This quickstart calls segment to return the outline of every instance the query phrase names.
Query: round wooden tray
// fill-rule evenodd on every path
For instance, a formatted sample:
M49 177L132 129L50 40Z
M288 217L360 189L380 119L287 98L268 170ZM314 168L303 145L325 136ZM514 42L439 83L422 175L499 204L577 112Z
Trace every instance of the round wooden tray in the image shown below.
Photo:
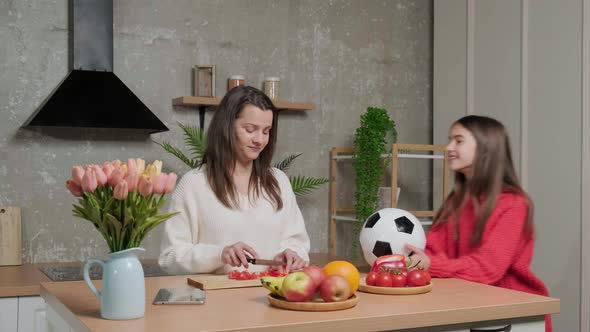
M417 287L387 287L371 286L367 286L363 277L359 284L359 291L376 294L395 295L413 295L426 293L431 291L433 287L432 280L428 285Z
M325 302L321 301L307 302L292 302L277 298L270 294L269 293L267 297L270 304L276 307L284 309L300 311L331 311L347 309L354 307L358 301L358 297L355 295L351 296L348 300L339 302Z

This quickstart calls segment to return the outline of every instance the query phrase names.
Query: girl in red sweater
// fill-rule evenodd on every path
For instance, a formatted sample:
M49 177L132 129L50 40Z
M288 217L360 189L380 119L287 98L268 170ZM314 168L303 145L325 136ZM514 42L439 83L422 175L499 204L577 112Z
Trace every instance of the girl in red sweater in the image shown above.
M547 296L548 292L544 284L532 271L530 267L533 254L534 241L533 226L533 204L519 182L513 165L509 140L504 126L498 121L488 117L469 115L458 120L451 126L447 148L450 169L455 173L454 187L436 216L433 224L427 234L427 242L425 250L408 245L413 261L419 261L422 268L428 269L433 277L448 278L452 277ZM550 316L546 316L546 331L552 331Z

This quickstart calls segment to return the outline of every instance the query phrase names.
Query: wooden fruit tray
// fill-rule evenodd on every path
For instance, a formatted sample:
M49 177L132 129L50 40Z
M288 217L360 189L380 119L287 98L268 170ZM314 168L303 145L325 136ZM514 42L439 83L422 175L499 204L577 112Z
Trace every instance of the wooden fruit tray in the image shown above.
M325 302L321 301L305 302L292 302L281 299L276 297L269 293L267 297L270 304L273 306L283 309L301 311L332 311L348 309L354 307L358 302L358 297L355 295L351 296L348 300L339 302Z
M361 278L359 285L359 291L376 294L395 295L413 295L427 293L431 291L433 287L432 280L428 285L417 287L388 287L370 286L366 285L364 278Z

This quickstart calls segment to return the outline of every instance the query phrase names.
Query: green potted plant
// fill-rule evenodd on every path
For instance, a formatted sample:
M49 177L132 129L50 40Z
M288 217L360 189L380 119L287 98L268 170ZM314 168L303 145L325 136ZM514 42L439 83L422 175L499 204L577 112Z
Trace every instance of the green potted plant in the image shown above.
M384 173L384 163L381 158L382 154L387 153L387 146L397 141L397 133L395 123L390 117L385 109L372 107L368 107L366 112L360 117L360 124L355 133L354 145L356 149L355 152L355 161L353 165L356 172L355 187L355 205L354 205L357 221L355 227L355 240L353 243L353 249L358 248L358 238L363 222L377 209L378 201L378 192ZM391 141L388 145L387 138L387 133L391 133Z
M167 142L154 142L159 145L167 152L178 158L191 168L196 168L199 164L205 151L207 143L205 131L200 128L193 126L185 125L178 123L179 127L183 130L184 137L184 141L190 152L190 156L184 153L183 151ZM298 175L296 176L289 176L292 188L294 192L297 196L301 196L311 192L329 181L327 178L318 178ZM293 161L302 154L291 154L281 161L273 166L283 171L289 170Z

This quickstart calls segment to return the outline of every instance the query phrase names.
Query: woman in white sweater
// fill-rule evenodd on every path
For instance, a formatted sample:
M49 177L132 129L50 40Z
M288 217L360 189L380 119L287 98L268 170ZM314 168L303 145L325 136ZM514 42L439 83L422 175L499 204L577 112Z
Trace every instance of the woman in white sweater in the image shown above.
M265 270L264 266L248 266L247 256L264 259L272 258L282 262L286 272L302 268L308 263L310 243L303 219L287 176L281 171L270 166L277 138L277 110L269 98L261 91L252 87L239 86L230 90L222 100L209 125L207 137L208 144L201 164L198 168L190 171L182 177L170 199L167 210L181 212L166 222L159 261L160 266L170 273L226 273L239 266L254 271Z

